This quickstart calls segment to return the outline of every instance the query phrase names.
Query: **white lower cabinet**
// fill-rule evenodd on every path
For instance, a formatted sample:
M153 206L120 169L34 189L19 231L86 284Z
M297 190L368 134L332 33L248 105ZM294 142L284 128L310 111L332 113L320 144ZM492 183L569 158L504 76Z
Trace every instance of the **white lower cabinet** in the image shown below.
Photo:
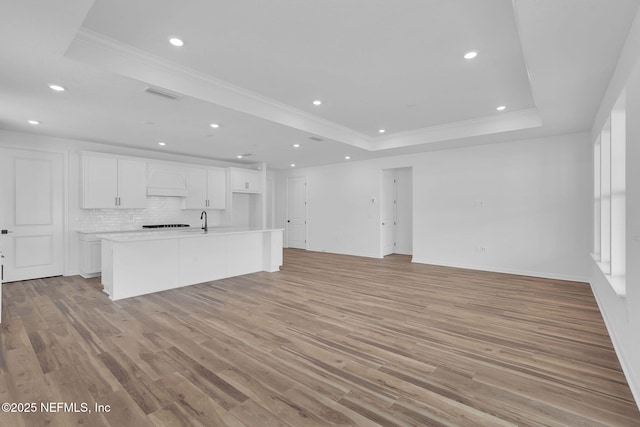
M94 235L88 234L80 234L80 272L81 276L87 278L100 276L101 272L101 240Z
M133 240L125 235L116 235L102 239L102 284L112 300L116 300L224 278L263 271L276 272L282 264L282 230L268 230L211 231L210 233L186 233L174 236L141 238Z
M226 245L228 257L227 262L227 273L229 277L247 274L263 270L263 233L248 233L246 234L234 234L228 235Z

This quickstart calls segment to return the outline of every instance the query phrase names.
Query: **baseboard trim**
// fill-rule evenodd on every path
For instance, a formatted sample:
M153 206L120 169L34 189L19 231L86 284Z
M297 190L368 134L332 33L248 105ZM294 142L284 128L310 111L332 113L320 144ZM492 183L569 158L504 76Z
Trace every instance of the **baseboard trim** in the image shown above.
M639 410L640 410L640 384L635 382L635 378L632 371L631 366L627 361L623 348L615 332L615 329L601 303L601 297L600 297L596 286L590 281L589 283L593 294L606 327L608 333L613 345L615 352L624 374L625 378Z
M354 256L368 258L375 258L379 259L384 258L378 255L380 254L363 254L348 252L337 251L331 250L325 250L314 248L307 248L306 250L310 252L328 253L333 254L341 255Z
M454 263L449 263L426 259L421 259L414 256L412 260L413 263L427 264L448 267L491 272L543 278L577 282L590 283L590 278L585 276L578 276L532 271L484 266L473 265Z

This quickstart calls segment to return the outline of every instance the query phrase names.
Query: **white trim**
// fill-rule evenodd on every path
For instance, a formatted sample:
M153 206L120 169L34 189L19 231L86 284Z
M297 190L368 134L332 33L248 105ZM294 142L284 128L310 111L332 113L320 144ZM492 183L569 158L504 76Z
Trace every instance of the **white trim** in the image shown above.
M586 283L590 283L590 278L585 276L577 276L524 270L505 268L473 265L453 263L417 258L415 255L412 260L413 263L427 264L432 265L473 270L509 274L542 278Z
M620 297L626 297L626 277L622 276L613 276L604 272L610 271L610 266L608 267L604 265L600 261L598 256L594 254L590 254L594 262L598 268L600 272L607 281L615 294Z
M468 120L448 123L390 135L384 138L371 139L369 145L371 150L382 150L410 146L491 134L541 127L542 123L537 109L532 108L512 112L476 118Z
M349 252L329 250L320 249L316 248L311 248L307 247L306 251L312 252L325 253L338 255L342 255L358 257L367 258L379 259L383 259L384 257L374 254L365 254Z
M199 71L179 65L83 27L82 26L66 53L67 57L105 68L112 72L132 78L160 88L213 103L237 111L362 149L372 151L409 146L540 127L541 119L536 108L527 109L428 127L410 131L391 134L385 137L371 136L248 90L218 79Z
M103 35L82 27L66 53L66 56L96 65L101 65L116 73L140 80L171 91L204 100L238 111L335 140L363 149L368 149L367 136L359 132L240 87L231 84L190 68L181 66Z
M632 365L628 364L623 350L624 346L620 344L619 340L615 332L615 329L611 323L606 311L601 304L599 295L597 291L598 287L596 286L590 281L589 284L604 322L615 351L616 355L621 366L622 370L639 410L640 410L640 384L636 384L634 381L634 377L632 369ZM618 296L618 298L623 298L625 297Z
M394 253L395 254L403 255L407 255L411 256L413 255L411 251L407 251L399 250L396 249Z

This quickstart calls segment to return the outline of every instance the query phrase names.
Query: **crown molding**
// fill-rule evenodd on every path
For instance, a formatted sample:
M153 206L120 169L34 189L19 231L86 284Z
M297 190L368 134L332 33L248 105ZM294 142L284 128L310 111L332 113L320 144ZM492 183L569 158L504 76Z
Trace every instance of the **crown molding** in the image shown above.
M386 135L372 137L240 87L231 84L201 72L169 61L85 28L81 27L76 37L67 49L66 56L148 84L212 103L245 114L305 132L312 136L318 136L369 151L376 151L487 135L542 126L541 120L536 108L499 114Z
M369 150L368 136L348 128L248 90L231 84L196 70L176 64L83 27L81 27L76 37L67 50L67 57L107 69L112 72L198 99L213 103L236 111L300 130L360 148Z
M374 139L370 144L373 151L397 148L437 142L467 138L540 127L542 123L537 109L533 108L477 118L418 129L405 132L400 132Z

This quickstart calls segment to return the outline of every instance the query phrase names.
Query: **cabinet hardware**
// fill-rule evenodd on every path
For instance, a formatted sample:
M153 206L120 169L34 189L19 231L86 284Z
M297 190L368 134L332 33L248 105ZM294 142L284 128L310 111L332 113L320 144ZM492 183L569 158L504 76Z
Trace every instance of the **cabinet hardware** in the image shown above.
M2 235L6 234L13 233L13 231L5 229L2 229L0 232L0 234L4 234Z

